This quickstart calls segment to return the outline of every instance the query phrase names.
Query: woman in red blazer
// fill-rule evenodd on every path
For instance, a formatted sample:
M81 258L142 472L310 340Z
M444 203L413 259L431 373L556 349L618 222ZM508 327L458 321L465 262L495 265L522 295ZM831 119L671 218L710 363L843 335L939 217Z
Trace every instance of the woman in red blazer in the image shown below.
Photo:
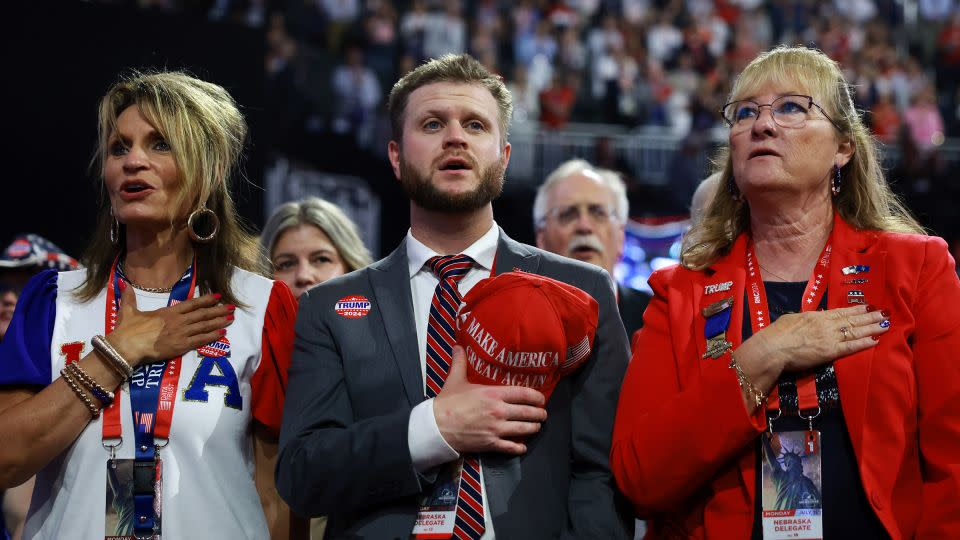
M944 241L926 235L893 196L883 178L875 148L854 107L850 91L836 63L817 50L781 47L760 55L739 75L723 115L730 125L729 150L715 196L704 217L685 237L681 265L662 270L650 277L655 294L633 343L633 356L620 397L610 464L619 486L649 523L647 538L960 538L960 299L960 286Z

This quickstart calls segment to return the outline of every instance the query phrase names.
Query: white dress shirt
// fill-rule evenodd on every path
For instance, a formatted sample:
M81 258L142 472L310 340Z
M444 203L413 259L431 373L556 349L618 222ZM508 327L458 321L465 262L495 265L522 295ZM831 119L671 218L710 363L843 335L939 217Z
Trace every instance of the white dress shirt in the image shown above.
M418 240L408 231L406 238L406 247L414 312L414 321L417 331L422 379L425 393L426 345L429 310L439 279L426 264L429 259L438 255L456 255L452 254L438 254ZM433 399L428 399L413 408L408 424L408 443L414 466L421 474L432 468L459 458L460 454L444 440L437 425L433 410ZM499 238L499 228L495 222L485 234L461 253L472 258L475 263L457 285L462 297L479 281L490 276L492 272ZM495 538L481 467L480 471L485 523L485 531L480 540L491 540Z

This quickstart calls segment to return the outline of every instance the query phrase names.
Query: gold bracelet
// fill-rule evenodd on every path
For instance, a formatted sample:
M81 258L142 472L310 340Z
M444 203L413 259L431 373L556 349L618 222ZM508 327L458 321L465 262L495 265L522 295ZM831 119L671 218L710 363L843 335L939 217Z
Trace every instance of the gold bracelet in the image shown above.
M129 379L133 373L133 368L102 335L95 335L91 340L91 344L93 348L102 354L108 361L107 363L120 375L123 380Z
M732 368L735 370L739 385L741 389L745 389L750 397L753 399L757 407L760 407L767 398L767 395L754 386L746 376L733 354L731 353L731 359L728 367Z
M114 393L107 390L99 384L80 367L78 363L74 362L66 365L65 369L84 387L100 402L102 406L108 406L114 401Z
M100 410L92 401L80 387L67 369L62 369L60 372L63 379L69 386L81 401L86 405L90 412L92 418L97 418L100 414Z

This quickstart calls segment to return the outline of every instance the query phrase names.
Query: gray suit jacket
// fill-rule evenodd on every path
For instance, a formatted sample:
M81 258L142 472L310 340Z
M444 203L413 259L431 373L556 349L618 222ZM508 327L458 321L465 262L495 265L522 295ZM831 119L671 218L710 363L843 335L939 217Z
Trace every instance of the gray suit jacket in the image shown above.
M406 440L411 408L425 399L405 247L402 243L391 255L361 270L329 281L302 296L296 327L296 344L289 376L276 473L277 489L295 512L303 516L328 515L326 538L409 539L421 496L431 488L431 478L415 471ZM497 273L518 269L555 278L585 290L599 301L599 322L593 353L581 369L560 381L547 404L548 418L539 433L527 439L528 452L523 456L482 454L484 481L496 536L500 540L554 538L632 539L632 514L617 492L608 464L613 425L619 390L629 357L627 339L616 307L610 280L602 270L512 241L501 230L496 259ZM335 302L349 295L365 296L373 305L363 318L344 318L334 311Z

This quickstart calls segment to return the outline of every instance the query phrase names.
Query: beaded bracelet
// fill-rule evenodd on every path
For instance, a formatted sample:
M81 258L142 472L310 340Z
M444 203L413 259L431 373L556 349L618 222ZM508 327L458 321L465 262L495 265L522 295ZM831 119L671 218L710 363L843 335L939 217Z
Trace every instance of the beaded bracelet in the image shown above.
M114 401L114 393L107 390L100 385L81 368L78 363L73 362L66 365L65 369L75 377L81 385L85 387L104 407L108 406Z
M133 373L133 369L131 366L102 335L95 335L91 341L91 345L105 357L108 361L107 363L120 375L123 380L129 379Z
M62 369L60 373L65 382L66 382L77 396L88 408L91 414L92 418L97 418L100 414L100 410L80 387L74 379L70 372L66 369Z
M748 394L754 401L757 407L760 407L767 398L766 395L752 384L743 371L733 354L731 354L731 359L728 367L735 370L739 385L741 388L746 390Z

